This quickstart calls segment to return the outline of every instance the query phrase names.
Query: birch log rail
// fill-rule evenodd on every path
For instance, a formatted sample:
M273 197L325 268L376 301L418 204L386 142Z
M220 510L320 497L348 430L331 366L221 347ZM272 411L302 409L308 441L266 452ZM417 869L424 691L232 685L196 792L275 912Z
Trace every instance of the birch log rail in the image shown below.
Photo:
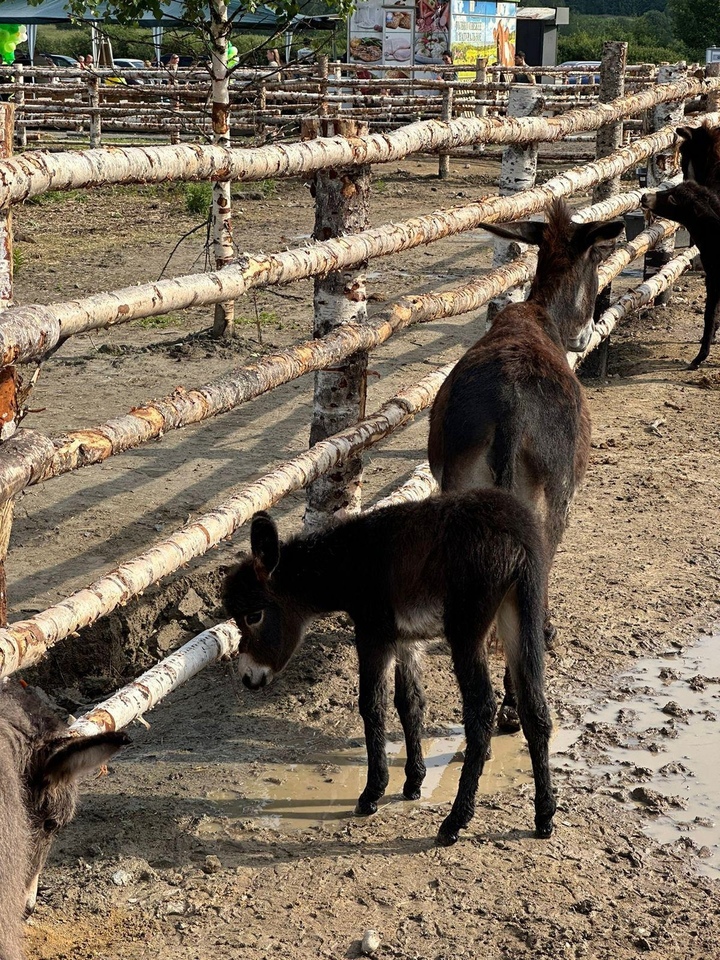
M359 264L365 260L397 253L475 228L479 223L512 220L541 211L553 197L567 196L594 185L599 180L620 174L673 141L675 128L670 128L642 138L603 159L566 171L543 184L511 197L488 197L480 201L302 248L265 256L244 258L218 272L188 275L152 284L144 284L60 304L26 306L10 308L0 315L0 366L42 358L68 336L194 306L211 304L238 297L253 287L269 284L282 284ZM639 200L633 207L617 208L618 213L639 206Z
M0 162L0 208L31 198L49 190L66 190L113 184L156 183L172 180L230 180L250 182L270 178L305 175L323 169L364 164L389 163L420 151L434 151L479 143L500 143L551 142L638 114L658 104L678 101L720 88L720 77L703 80L687 80L661 85L588 108L572 110L555 118L528 117L499 119L475 117L462 117L445 123L432 120L419 122L384 135L375 134L354 138L319 138L313 141L240 150L198 145L117 148L51 155L30 153Z

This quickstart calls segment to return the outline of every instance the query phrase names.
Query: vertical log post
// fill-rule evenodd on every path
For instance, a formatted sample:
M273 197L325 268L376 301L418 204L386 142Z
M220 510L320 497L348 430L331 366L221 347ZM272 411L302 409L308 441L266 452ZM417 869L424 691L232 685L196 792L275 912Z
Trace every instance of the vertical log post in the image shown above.
M100 100L99 87L99 76L90 75L88 78L88 95L90 119L89 124L89 140L91 149L100 148L102 135L101 128Z
M176 64L175 66L169 66L169 84L171 88L171 110L173 114L179 114L181 109L178 79L178 68ZM181 124L178 122L169 124L170 136L169 141L171 145L178 145L181 141L180 134Z
M525 145L510 145L503 150L499 183L499 195L507 196L532 188L535 184L537 169L538 146L536 142ZM507 112L508 116L525 117L533 115L541 108L543 100L535 84L513 84L510 89ZM493 268L501 266L517 258L525 247L517 243L499 238L494 238ZM487 324L489 325L500 310L508 303L522 301L524 293L523 287L517 287L489 301L487 309Z
M442 92L441 120L448 121L452 120L453 112L453 87L446 87ZM439 156L438 178L442 180L447 180L450 175L450 158L449 153L441 152Z
M647 184L648 188L655 187L678 172L678 166L675 148L671 146L649 158L648 165ZM651 277L673 258L676 237L672 236L658 243L655 248L646 253L644 264L644 279ZM657 130L669 124L680 125L684 119L684 101L678 101L658 105L653 109L652 129ZM673 65L661 64L658 71L658 85L683 79L687 73L687 67L684 61ZM672 285L654 299L654 305L663 305L669 302L672 294Z
M13 245L11 212L9 207L0 212L0 313L13 304ZM14 366L6 366L0 370L0 444L14 434L17 425L18 403L17 393L20 379ZM0 503L0 626L7 626L7 581L5 565L12 525L14 509L13 499ZM12 154L14 127L14 106L10 103L0 103L0 159L8 159Z
M212 144L224 148L230 147L230 127L229 72L227 62L228 30L228 4L223 0L211 0L210 6L211 20L210 29L211 47L212 103ZM234 250L232 226L231 181L213 181L211 219L214 259L218 271L234 260ZM226 301L215 305L212 334L216 338L230 338L235 334L234 319L235 306L234 301Z
M264 122L264 115L267 108L267 87L266 80L262 79L259 84L257 105L258 115L256 118L256 131L259 136L264 136L266 132L266 126Z
M319 117L327 117L329 113L328 91L329 85L329 59L327 55L319 55L318 60L319 88Z
M312 179L316 215L313 236L317 241L366 230L369 224L370 165L344 169L319 171ZM315 373L313 417L310 434L310 446L362 419L365 414L367 353L363 351L355 354L333 368ZM365 277L366 263L334 272L323 278L315 278L313 337L323 337L344 323L363 323L367 321ZM317 529L326 524L331 517L359 512L361 503L362 458L355 456L332 472L308 486L305 519L306 529ZM367 134L367 124L353 120L329 119L305 123L303 131L304 138L315 136L358 136Z
M24 121L26 118L24 109L25 99L25 89L24 66L21 64L16 64L15 69L15 105L16 117L21 116ZM20 149L25 149L27 146L27 129L24 122L17 127L15 135L17 144Z
M716 112L720 111L720 90L710 90L707 95L707 113ZM706 75L707 79L720 77L720 63L717 62L706 65Z
M624 42L604 42L601 60L599 102L606 103L624 95L628 45ZM623 132L623 121L599 127L596 138L596 158L600 159L614 152L622 146ZM591 376L596 376L604 379L607 375L609 347L610 338L606 337L583 365L584 372ZM621 186L620 177L615 177L600 183L593 189L593 203L597 203L614 196L620 192ZM595 301L594 315L595 321L610 307L613 284L609 283L599 294Z
M484 86L487 81L487 58L477 58L476 63L475 80L475 84ZM485 117L487 114L487 107L483 104L478 104L476 101L474 112L477 117ZM487 98L487 90L476 91L475 100L481 100ZM484 143L477 143L473 145L473 152L483 152L485 148Z

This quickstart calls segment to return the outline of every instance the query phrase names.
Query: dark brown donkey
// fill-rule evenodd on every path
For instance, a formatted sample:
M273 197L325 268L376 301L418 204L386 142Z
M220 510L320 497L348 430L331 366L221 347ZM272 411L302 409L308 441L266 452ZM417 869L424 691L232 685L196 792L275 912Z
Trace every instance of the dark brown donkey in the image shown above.
M486 637L495 619L517 692L519 717L529 746L535 781L535 822L537 836L548 837L552 831L555 802L551 787L549 760L550 717L544 693L543 593L546 575L541 533L531 512L510 495L501 491L486 491L388 507L280 544L276 527L267 514L256 514L251 527L252 555L226 576L224 605L242 632L238 669L247 688L260 689L282 670L299 646L312 619L328 612L345 611L353 618L359 665L359 708L364 722L368 756L367 784L358 800L357 813L373 814L388 784L385 732L389 667L395 661L395 704L403 727L407 751L405 798L418 799L425 772L421 743L424 697L413 641L446 633L461 693L467 745L457 796L439 832L438 843L451 845L473 816L477 788L491 738L496 705L488 667Z
M526 302L510 304L498 313L489 331L460 360L439 391L430 415L429 458L431 469L444 494L494 486L512 491L537 513L542 522L549 563L553 558L565 529L571 500L586 471L590 441L590 416L581 386L566 357L566 351L582 352L589 340L598 285L598 265L623 229L621 221L573 224L568 206L561 199L552 202L546 221L484 226L490 233L539 246L537 271ZM505 697L498 720L501 729L518 730L511 675L505 670ZM547 618L546 631L549 642L555 632Z
M704 314L704 329L699 353L689 365L689 369L695 369L707 359L720 322L720 194L710 188L693 181L686 181L671 189L642 195L642 206L655 215L676 221L688 229L700 251L700 256L705 273L706 299Z
M693 181L720 192L720 127L712 127L706 123L696 128L680 127L676 131L680 141L679 149L683 176L686 181Z
M16 681L0 680L0 960L22 960L22 924L24 913L34 909L38 880L56 832L73 818L78 795L77 779L102 766L129 738L123 732L112 732L90 737L68 737L67 728L42 702L36 695Z

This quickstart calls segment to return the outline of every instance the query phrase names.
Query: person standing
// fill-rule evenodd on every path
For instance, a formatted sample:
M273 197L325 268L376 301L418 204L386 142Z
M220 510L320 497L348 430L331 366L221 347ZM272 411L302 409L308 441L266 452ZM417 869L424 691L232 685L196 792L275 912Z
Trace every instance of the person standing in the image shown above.
M514 82L521 83L536 84L536 78L530 71L529 65L525 62L525 54L521 51L516 51L515 56L514 63L516 67L525 67L529 71L521 73L519 72L514 74Z

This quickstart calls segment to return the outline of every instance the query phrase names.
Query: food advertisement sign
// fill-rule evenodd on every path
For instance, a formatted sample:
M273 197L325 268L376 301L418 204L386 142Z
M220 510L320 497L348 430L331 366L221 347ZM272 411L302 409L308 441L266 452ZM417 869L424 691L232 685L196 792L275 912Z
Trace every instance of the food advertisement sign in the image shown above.
M383 63L383 33L384 11L381 2L372 0L366 2L360 1L350 19L348 35L348 62L371 64Z
M517 4L484 0L383 0L360 0L349 22L348 60L353 63L366 64L370 70L373 64L399 66L442 64L443 53L451 49L455 63L474 63L477 58L485 56L490 62L510 66L514 63Z
M512 67L514 62L516 31L516 3L481 2L481 0L452 0L451 37L451 48L455 62L461 63L473 63L479 58L487 58L490 62Z

